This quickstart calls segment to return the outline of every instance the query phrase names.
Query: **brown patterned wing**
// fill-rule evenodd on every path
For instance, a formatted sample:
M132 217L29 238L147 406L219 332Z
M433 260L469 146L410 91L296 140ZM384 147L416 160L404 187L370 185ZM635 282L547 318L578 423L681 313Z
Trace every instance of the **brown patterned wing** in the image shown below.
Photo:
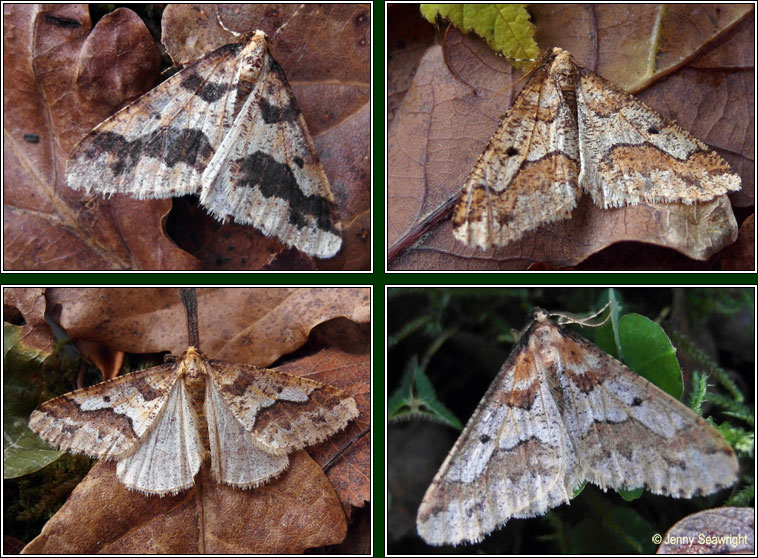
M234 416L251 435L255 444L268 453L280 455L320 442L346 427L349 421L359 416L354 399L337 388L312 380L280 373L273 370L210 359L207 363L214 386L222 400Z
M579 143L576 120L574 115L576 104L573 87L568 81L572 75L556 74L553 62L555 55L547 53L503 118L497 130L475 165L464 186L453 215L453 231L456 238L468 246L486 249L516 241L529 231L549 222L569 218L581 195L578 185L579 161Z
M43 403L30 416L29 427L49 443L61 449L96 457L117 458L134 450L135 446L159 416L177 380L176 364L167 364L125 375L96 385L66 394Z

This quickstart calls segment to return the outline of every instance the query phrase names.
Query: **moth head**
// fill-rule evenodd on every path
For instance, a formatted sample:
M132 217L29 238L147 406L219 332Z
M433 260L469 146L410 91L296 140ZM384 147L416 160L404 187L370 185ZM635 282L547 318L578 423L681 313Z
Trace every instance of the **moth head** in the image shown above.
M205 373L204 358L197 348L193 347L189 347L182 356L180 360L180 365L182 368L181 373L185 374L190 377L196 377Z
M542 308L537 307L533 309L532 314L533 320L536 322L543 323L549 319L550 313Z
M576 73L576 63L568 51L556 47L551 51L550 56L552 60L551 65L551 73L556 76L557 81L563 84L563 80L568 80L567 83L571 82Z

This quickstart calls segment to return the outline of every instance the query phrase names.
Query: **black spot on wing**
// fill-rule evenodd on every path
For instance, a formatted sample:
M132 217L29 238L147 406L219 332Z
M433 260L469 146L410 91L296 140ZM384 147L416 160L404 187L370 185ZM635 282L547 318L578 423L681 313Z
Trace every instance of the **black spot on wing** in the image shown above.
M293 122L300 116L300 110L296 100L292 94L289 85L282 69L279 65L273 58L269 56L269 72L275 74L266 76L266 85L264 92L259 101L259 107L264 121L268 124L283 122ZM268 100L282 97L282 89L287 93L287 104L283 106L277 106Z
M300 113L297 103L294 97L290 97L287 105L280 107L272 105L266 98L262 97L259 101L259 106L263 120L267 124L271 124L283 122L292 122L296 120Z
M109 155L110 163L109 168L112 174L117 177L129 172L135 167L140 158L147 156L160 160L165 166L172 167L180 162L202 170L212 156L214 151L202 130L162 127L153 134L128 141L122 135L112 132L96 132L92 138L91 144L83 153L85 160L95 160L105 153Z
M198 74L191 72L184 76L181 82L181 87L201 98L208 103L213 103L224 97L231 87L227 84L221 84L208 81Z
M203 169L214 153L214 149L201 129L185 129L173 127L163 127L145 143L145 155L161 160L167 167L172 167L181 162L189 166L193 166L199 170Z
M305 217L310 216L316 219L317 225L320 229L337 233L333 226L332 216L335 211L334 203L318 195L307 196L301 190L289 166L279 162L269 155L260 151L256 151L239 160L239 187L258 188L266 198L276 197L286 201L290 205L289 222L300 228L305 227L307 223Z
M236 43L231 43L218 48L214 52L214 54L224 55L222 54L227 53L234 57L235 57L240 53L246 44L243 42L238 42Z
M92 137L91 144L83 153L84 158L88 160L95 160L100 157L102 153L107 153L110 157L111 162L108 168L114 176L118 177L132 169L141 156L143 149L143 143L141 138L130 141L126 140L122 135L112 132L93 132Z

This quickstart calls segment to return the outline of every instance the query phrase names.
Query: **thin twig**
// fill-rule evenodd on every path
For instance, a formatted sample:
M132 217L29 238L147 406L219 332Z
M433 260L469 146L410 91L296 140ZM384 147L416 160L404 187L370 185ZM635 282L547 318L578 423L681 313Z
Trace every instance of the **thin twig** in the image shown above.
M354 438L334 455L330 459L322 468L325 473L328 469L332 467L337 459L349 448L357 441L359 440L369 432L371 428L365 428L358 436Z

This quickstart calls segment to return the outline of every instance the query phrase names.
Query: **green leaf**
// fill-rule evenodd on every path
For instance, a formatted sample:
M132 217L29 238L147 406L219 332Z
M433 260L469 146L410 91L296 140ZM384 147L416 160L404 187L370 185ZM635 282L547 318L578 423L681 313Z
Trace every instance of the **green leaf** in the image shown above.
M448 20L464 32L474 32L485 40L492 49L515 61L514 65L522 69L528 68L531 64L523 61L534 60L541 52L534 39L536 29L530 21L530 16L524 4L421 4L421 13L429 22L434 23L438 17Z
M615 506L608 509L594 510L594 515L583 519L570 531L571 553L584 555L597 554L652 554L655 550L655 546L652 542L651 538L655 531L636 511L628 507Z
M626 501L632 501L636 500L641 497L645 489L641 487L640 488L630 489L616 489L617 493Z
M4 324L3 398L4 446L4 478L16 478L37 471L60 457L63 452L55 451L27 427L28 414L37 406L40 389L29 380L39 375L44 361L49 355L24 344L21 332L23 328L10 324Z
M407 366L402 378L400 387L388 398L388 420L393 421L414 418L423 418L447 424L459 430L463 428L462 424L457 418L437 397L431 381L418 363L418 359L414 356Z
M626 365L678 400L682 398L683 388L682 373L676 357L676 351L663 329L656 323L644 316L637 314L628 314L619 319L619 340Z
M619 318L615 311L608 322L595 331L595 344L605 351L623 362L630 368L677 399L681 398L683 391L682 373L676 355L676 351L664 330L656 323L644 316L637 314L627 314Z

